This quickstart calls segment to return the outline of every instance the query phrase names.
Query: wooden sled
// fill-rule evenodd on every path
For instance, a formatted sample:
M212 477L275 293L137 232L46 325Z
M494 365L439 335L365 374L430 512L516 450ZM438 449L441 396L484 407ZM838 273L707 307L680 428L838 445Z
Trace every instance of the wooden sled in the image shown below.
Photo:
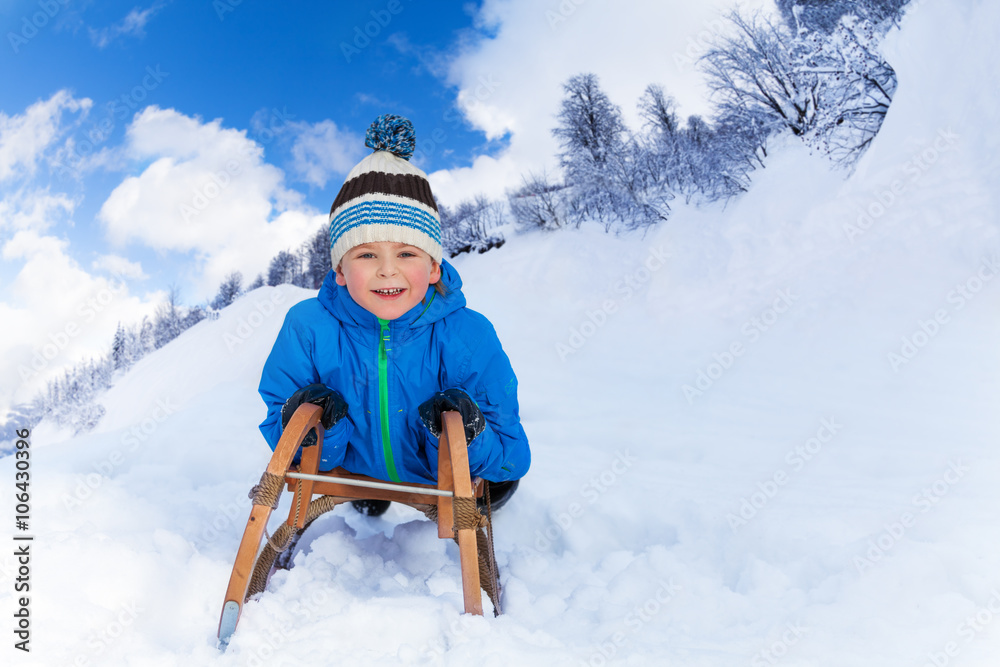
M443 429L439 440L438 485L392 483L350 473L339 468L321 474L318 469L322 451L323 429L318 426L322 411L319 406L304 403L296 411L285 428L259 484L251 491L252 509L238 550L226 593L218 630L219 644L224 649L235 631L244 604L249 598L265 589L277 557L292 545L313 520L341 503L359 499L385 500L411 505L438 523L438 537L453 539L458 542L465 612L482 616L481 585L493 602L495 615L499 615L499 586L492 541L487 482L470 476L465 433L460 414L453 411L442 413ZM285 488L295 494L288 517L260 549L269 518ZM296 468L292 461L306 435L315 428L317 444L303 448L300 465ZM485 494L487 505L485 517L477 508L477 499ZM322 494L315 501L312 494Z

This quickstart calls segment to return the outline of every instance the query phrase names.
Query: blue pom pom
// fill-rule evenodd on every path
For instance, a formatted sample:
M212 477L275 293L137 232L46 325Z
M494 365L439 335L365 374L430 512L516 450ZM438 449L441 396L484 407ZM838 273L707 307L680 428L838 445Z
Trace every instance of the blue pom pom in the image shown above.
M403 159L408 160L412 156L415 146L415 136L412 124L407 118L392 114L384 114L375 119L367 131L365 145L376 151L388 151Z

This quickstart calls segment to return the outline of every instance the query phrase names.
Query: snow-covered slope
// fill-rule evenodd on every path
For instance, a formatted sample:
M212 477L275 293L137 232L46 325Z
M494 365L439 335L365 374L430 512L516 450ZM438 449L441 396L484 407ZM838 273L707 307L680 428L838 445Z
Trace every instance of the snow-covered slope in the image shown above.
M256 429L264 410L254 391L261 367L287 308L311 293L291 287L259 289L141 362L105 396L106 415L96 431L70 440L39 427L32 451L32 653L16 663L44 665L513 665L992 665L1000 647L997 508L1000 290L994 262L1000 252L997 106L1000 10L994 3L967 1L917 4L886 45L900 85L885 126L857 173L846 182L793 142L779 148L749 194L725 209L678 210L671 222L640 237L612 238L592 229L514 237L500 250L457 260L471 305L492 318L519 375L523 421L533 447L533 469L495 523L506 614L498 619L463 617L456 552L418 513L399 507L374 520L343 507L317 522L300 544L293 570L278 574L260 600L248 605L229 651L220 654L213 644L223 594L249 507L246 492L262 472L270 453ZM12 609L13 557L0 556L2 609ZM7 501L0 520L13 526L12 503ZM2 467L13 482L11 458Z

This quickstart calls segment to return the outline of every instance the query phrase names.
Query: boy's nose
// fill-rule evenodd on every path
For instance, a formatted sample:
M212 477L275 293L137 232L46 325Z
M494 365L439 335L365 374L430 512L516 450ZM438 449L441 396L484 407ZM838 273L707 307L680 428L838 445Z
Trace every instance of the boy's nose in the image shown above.
M388 276L395 275L396 271L395 264L391 261L387 260L380 263L379 272L379 276Z

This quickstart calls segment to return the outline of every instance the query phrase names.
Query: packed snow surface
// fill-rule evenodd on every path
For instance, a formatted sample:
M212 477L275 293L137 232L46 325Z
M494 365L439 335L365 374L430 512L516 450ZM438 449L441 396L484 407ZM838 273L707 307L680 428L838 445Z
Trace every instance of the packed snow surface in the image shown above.
M900 86L882 131L854 175L846 180L794 141L776 147L750 192L726 208L677 209L671 220L641 236L611 237L596 228L514 236L500 250L456 260L471 306L492 319L518 374L523 423L532 445L533 465L515 497L494 519L505 614L498 618L463 616L457 550L415 511L394 505L383 518L363 517L344 505L315 523L300 543L291 570L276 574L262 597L248 604L228 651L217 650L215 636L226 584L249 510L248 492L271 455L256 427L265 414L255 386L286 309L313 293L288 286L258 289L138 363L103 398L108 413L93 432L74 438L43 424L32 433L32 652L26 655L4 646L5 665L514 665L855 666L992 665L1000 654L1000 483L1000 344L998 89L1000 6L982 1L917 3L884 45ZM4 548L0 605L10 627L16 562ZM0 468L12 487L15 465L9 456ZM8 492L0 520L15 525ZM271 527L287 513L287 493Z

